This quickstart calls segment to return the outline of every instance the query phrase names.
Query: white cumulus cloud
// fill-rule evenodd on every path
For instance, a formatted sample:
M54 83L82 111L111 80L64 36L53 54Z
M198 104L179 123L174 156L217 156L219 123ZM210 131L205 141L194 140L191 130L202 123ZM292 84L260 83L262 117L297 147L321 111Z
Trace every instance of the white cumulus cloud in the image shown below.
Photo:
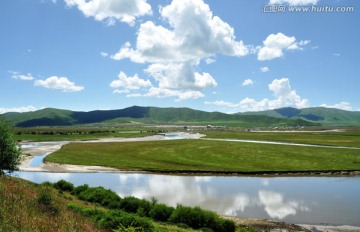
M287 4L293 6L298 6L311 5L315 5L317 4L319 0L270 0L269 3L270 5L275 4Z
M348 102L344 102L346 101L332 105L324 104L319 105L322 107L331 108L335 108L343 110L351 111L352 109L352 107L350 103Z
M27 106L14 108L1 108L0 106L0 114L3 114L9 112L19 112L17 113L27 112L36 111L37 109L37 108L31 105Z
M61 90L64 92L74 92L81 91L85 88L82 86L78 86L73 82L72 82L66 77L62 77L52 76L44 80L37 80L34 82L34 86L41 86L47 88Z
M138 56L142 57L142 61L152 63L173 61L178 62L208 58L218 53L234 56L243 56L248 54L248 48L244 45L242 41L236 41L233 28L228 24L213 14L208 5L201 0L173 0L171 4L159 9L163 20L167 21L171 26L169 29L150 21L141 24L138 33L136 49L130 48L127 42L113 57L117 59L129 58L134 61L140 61Z
M244 86L253 85L254 83L251 79L247 79L243 81L242 86Z
M160 98L169 97L177 97L176 101L180 101L188 99L196 99L204 96L204 94L199 91L186 91L174 90L162 88L156 88L154 87L149 89L149 92L144 96L151 97L156 97Z
M138 97L142 96L147 97L155 97L159 98L172 97L177 97L176 102L178 102L189 99L197 99L205 96L204 95L203 93L199 91L189 90L176 90L163 88L151 87L146 94L142 94L130 95L128 96L134 97Z
M263 46L259 48L258 53L258 60L264 61L265 60L271 60L275 58L283 57L285 49L286 50L301 50L303 45L304 46L310 43L310 40L300 41L301 42L296 42L296 38L294 36L290 37L285 35L285 34L278 32L280 33L274 34L270 34L263 42Z
M271 109L275 109L285 107L289 107L304 108L308 106L308 100L300 97L291 87L289 79L285 78L276 79L271 82L268 86L269 90L273 92L275 99L270 100L265 98L265 99L258 101L254 99L249 98L245 98L238 103L234 103L221 100L219 101L208 102L204 102L205 104L212 105L223 106L231 108L237 108L241 111L258 111Z
M150 80L146 80L139 78L137 74L128 77L124 72L120 72L118 76L118 79L114 80L110 83L110 88L115 88L114 93L130 93L130 90L136 90L146 88L148 88L152 86ZM121 88L121 90L118 89Z
M189 61L184 63L173 63L165 64L159 63L151 64L145 71L151 75L159 84L160 88L172 89L185 90L183 89L194 90L202 90L215 87L217 84L214 78L208 73L202 73L195 72L194 67Z
M123 45L119 51L110 57L115 60L130 59L132 62L149 64L145 71L153 78L157 81L158 87L155 88L161 91L162 94L154 94L149 92L149 95L166 96L173 96L176 91L178 99L195 98L205 95L199 91L218 86L215 80L209 73L205 72L200 73L196 71L201 60L203 60L208 64L214 63L216 54L222 54L232 56L244 56L249 53L249 49L242 41L236 40L234 29L228 24L217 16L214 16L208 5L202 0L173 0L169 5L159 8L159 12L162 20L168 23L167 26L158 25L152 21L148 21L141 24L138 30L137 35L136 44L133 46L128 42Z
M87 17L94 17L98 21L106 21L108 25L113 25L116 20L127 23L130 25L134 25L137 17L139 17L152 14L151 5L145 0L89 0L65 0L66 4L71 7L75 6Z

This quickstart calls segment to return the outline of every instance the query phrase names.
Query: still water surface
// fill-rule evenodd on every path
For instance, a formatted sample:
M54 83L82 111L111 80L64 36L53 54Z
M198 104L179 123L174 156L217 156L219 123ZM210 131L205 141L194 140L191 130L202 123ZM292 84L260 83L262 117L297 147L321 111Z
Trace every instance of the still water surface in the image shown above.
M284 221L289 223L304 224L323 224L360 226L360 177L277 177L273 178L226 176L178 176L147 174L109 173L54 173L32 172L17 172L18 177L38 183L46 181L55 182L63 178L77 185L88 184L92 186L102 186L117 192L121 197L130 195L140 198L150 199L155 196L159 202L174 206L179 203L184 205L197 206L215 211L223 215L228 215L253 218L264 218Z

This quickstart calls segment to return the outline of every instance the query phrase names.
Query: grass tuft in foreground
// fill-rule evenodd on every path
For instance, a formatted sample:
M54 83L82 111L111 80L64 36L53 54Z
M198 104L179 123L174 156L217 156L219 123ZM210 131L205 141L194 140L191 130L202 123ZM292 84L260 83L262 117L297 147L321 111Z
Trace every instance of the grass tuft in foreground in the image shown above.
M0 231L101 231L96 224L87 218L74 212L67 207L67 200L58 194L58 191L51 187L47 186L34 184L30 182L12 177L4 176L0 176Z

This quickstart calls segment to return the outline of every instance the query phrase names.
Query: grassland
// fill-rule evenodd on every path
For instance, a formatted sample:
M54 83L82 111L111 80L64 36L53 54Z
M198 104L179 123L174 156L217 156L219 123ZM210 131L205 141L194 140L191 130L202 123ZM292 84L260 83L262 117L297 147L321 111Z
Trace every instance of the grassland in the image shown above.
M222 131L220 130L216 131L212 131L202 132L206 134L206 138L238 139L252 140L263 141L274 141L295 143L310 144L320 145L341 146L360 147L360 130L354 130L343 132L283 132L245 132L224 130Z
M360 170L360 150L324 148L312 147L299 147L282 145L260 144L243 143L220 141L194 140L167 140L161 141L142 142L81 144L75 143L66 145L60 150L46 157L45 161L64 164L87 165L96 165L116 168L126 170L138 170L158 172L227 173L252 173L275 172L290 172Z

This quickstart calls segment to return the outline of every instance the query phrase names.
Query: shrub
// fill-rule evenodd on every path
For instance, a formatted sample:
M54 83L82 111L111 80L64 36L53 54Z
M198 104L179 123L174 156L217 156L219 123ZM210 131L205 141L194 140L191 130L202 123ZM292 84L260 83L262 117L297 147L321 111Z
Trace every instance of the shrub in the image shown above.
M86 216L91 218L92 219L96 222L100 220L100 219L105 216L103 215L106 214L102 211L95 209L84 208L80 206L75 205L75 204L70 203L69 202L68 207L78 213Z
M72 193L76 195L77 196L82 192L88 189L90 187L86 184L79 186L73 189Z
M43 189L40 194L38 198L37 197L37 202L41 210L42 210L51 215L57 215L59 212L60 211L58 207L54 204L54 200L51 194L48 189Z
M45 191L43 191L37 199L37 203L41 205L47 206L51 205L53 198L52 200L52 195L49 193Z
M151 210L151 205L149 201L143 200L130 196L122 199L120 203L120 208L127 212L133 213L137 213L142 216L149 216L150 208Z
M166 205L164 204L155 204L151 209L149 213L149 216L154 219L160 221L167 222L174 210L174 208Z
M85 208L71 203L67 206L76 212L86 216L92 218L92 220L96 222L103 228L111 230L122 231L141 231L145 232L154 230L154 227L152 223L149 219L140 217L136 215L125 212L121 210L110 210L106 212L100 210Z
M51 182L47 181L43 182L39 185L46 187L53 187L53 184Z
M56 189L64 191L68 191L70 192L74 190L74 185L71 183L64 180L61 180L57 182L53 185Z
M225 219L220 219L222 220L218 223L221 224L221 231L235 231L236 227L234 221Z
M87 201L101 204L103 206L111 208L116 208L120 206L120 204L121 198L115 193L110 190L107 190L102 187L88 188L90 187L84 187L81 192L80 189L75 188L74 192L78 195L79 199Z
M146 231L142 228L138 227L127 227L127 228L121 225L118 229L114 230L114 232L143 232Z
M209 228L215 231L220 232L228 232L235 231L235 226L234 222L220 218L216 213L210 211L204 210L198 207L193 208L180 205L178 205L170 217L169 221L176 223L182 223L186 224L195 229L204 228Z
M139 216L127 213L121 210L110 210L104 215L99 222L100 226L111 229L128 228L132 227L135 228L142 228L144 232L145 231L153 231L154 227L150 220L146 218L140 217Z

